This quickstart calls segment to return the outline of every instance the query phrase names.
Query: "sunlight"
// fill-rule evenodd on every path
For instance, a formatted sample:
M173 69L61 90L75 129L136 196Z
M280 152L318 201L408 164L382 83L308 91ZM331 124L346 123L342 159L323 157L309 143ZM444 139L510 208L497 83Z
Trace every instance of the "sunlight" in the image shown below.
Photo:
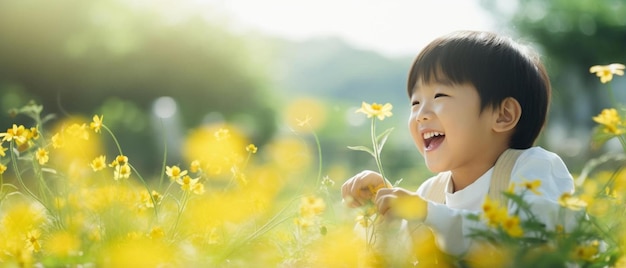
M493 28L493 22L480 7L478 1L424 1L398 0L391 3L371 0L361 1L334 1L330 0L310 1L271 0L265 1L236 0L197 0L196 2L212 3L219 9L229 13L245 27L294 40L303 40L316 37L338 36L359 48L378 51L384 54L395 56L415 53L430 40L444 32L469 28L479 30L487 30Z

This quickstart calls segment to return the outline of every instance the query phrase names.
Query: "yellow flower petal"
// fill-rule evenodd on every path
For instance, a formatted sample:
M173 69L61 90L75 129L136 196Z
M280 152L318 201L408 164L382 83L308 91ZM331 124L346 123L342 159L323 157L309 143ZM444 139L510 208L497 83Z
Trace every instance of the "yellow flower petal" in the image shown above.
M624 71L623 71L626 67L622 64L616 63L612 63L614 64L604 65L595 65L589 68L590 73L595 73L600 79L602 83L606 83L612 80L614 74L617 75L624 75Z
M383 120L387 117L391 117L392 116L392 112L391 111L393 107L390 103L387 103L383 105L382 104L372 103L371 105L365 102L362 102L362 105L360 109L356 110L357 113L362 113L366 114L368 118L374 117L374 116L378 118L379 120Z

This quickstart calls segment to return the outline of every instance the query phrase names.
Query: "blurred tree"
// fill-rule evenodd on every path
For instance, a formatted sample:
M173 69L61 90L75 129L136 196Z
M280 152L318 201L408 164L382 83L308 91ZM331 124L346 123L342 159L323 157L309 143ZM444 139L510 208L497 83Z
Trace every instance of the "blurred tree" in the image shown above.
M568 122L580 123L581 116L588 116L588 114L581 115L581 110L597 113L607 103L598 90L600 86L596 77L589 74L588 68L593 65L617 62L626 62L626 15L626 3L622 0L603 0L599 1L579 0L558 0L554 1L532 0L513 0L509 1L481 0L485 8L493 13L497 20L502 22L503 27L513 29L515 33L523 38L538 44L544 53L556 93L556 99L564 111L560 114L568 118ZM579 106L577 99L585 99L586 104L592 106L588 109ZM591 119L584 126L592 125ZM573 78L578 83L570 83ZM578 93L583 93L583 97Z
M596 124L590 119L610 104L605 88L594 75L589 73L589 67L599 64L603 65L617 62L626 63L626 2L622 0L602 0L598 1L582 0L557 0L553 1L533 0L513 0L507 1L481 0L483 7L492 13L501 26L501 31L508 32L515 31L510 34L538 45L549 72L553 88L553 99L551 113L553 127L556 123L563 129L565 137L555 138L556 142L554 150L562 149L566 156L573 156L582 161L595 153L586 145L579 151L564 152L576 146L574 142L563 142L573 136L581 140L584 145L589 143L591 129ZM617 89L614 94L621 102L626 103L626 92ZM626 84L617 79L615 87L624 87Z
M22 1L0 0L0 94L3 99L0 105L5 109L19 105L31 98L44 105L46 113L79 113L88 115L112 108L125 110L119 112L120 116L105 117L105 123L115 127L121 139L149 162L158 155L153 144L162 142L152 140L149 127L150 109L155 99L166 95L177 101L181 128L196 127L212 117L253 125L246 128L255 142L263 142L270 138L275 128L275 110L272 106L266 67L261 53L254 52L245 38L228 32L225 22L204 10L193 8L193 2L98 0L60 0L56 1L26 0ZM5 126L11 122L1 122Z

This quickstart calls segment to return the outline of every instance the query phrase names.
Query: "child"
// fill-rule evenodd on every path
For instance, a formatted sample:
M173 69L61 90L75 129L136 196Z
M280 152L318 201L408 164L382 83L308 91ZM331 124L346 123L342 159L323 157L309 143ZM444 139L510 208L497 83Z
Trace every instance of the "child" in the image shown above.
M538 218L550 229L561 223L557 221L559 208L558 199L563 193L573 193L574 187L573 179L563 161L555 154L533 145L545 122L550 99L550 85L548 76L537 55L527 48L505 37L490 32L458 31L441 37L431 42L416 58L409 73L408 82L408 93L412 106L408 124L411 135L429 170L439 174L424 182L415 192L400 188L383 187L373 197L370 189L382 184L383 180L378 173L370 171L361 172L344 183L342 187L342 195L346 204L351 207L358 207L373 199L379 214L391 219L401 214L394 211L393 200L403 197L409 197L416 207L426 203L426 215L422 220L434 232L438 247L446 253L459 256L469 250L472 240L466 236L479 223L466 219L467 214L479 214L486 197L498 198L504 206L506 200L501 193L511 186L527 185L524 198ZM515 192L520 194L522 188L516 187Z

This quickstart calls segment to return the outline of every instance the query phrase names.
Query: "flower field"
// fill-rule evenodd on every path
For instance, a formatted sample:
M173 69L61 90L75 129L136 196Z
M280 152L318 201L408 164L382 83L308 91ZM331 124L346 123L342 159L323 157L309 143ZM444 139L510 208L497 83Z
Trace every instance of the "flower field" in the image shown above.
M255 145L235 127L224 124L204 125L190 131L180 149L185 160L179 163L168 163L167 151L163 152L160 176L147 178L137 169L112 130L107 127L107 115L93 115L91 119L79 116L64 118L49 128L42 128L52 119L41 112L44 107L31 103L15 110L15 114L28 116L33 124L7 126L0 136L0 266L5 267L453 267L459 265L470 267L563 267L570 264L585 267L625 267L626 228L623 221L626 211L626 156L626 111L618 102L592 119L597 123L593 143L599 146L612 139L618 139L624 150L591 160L582 174L575 174L577 189L576 195L563 195L559 201L563 208L578 212L577 227L568 233L561 229L545 230L540 222L520 219L519 214L533 215L521 198L507 191L503 194L522 209L512 212L486 199L482 212L473 219L484 222L490 229L473 233L479 245L460 260L438 251L428 227L421 228L409 254L398 254L386 234L372 207L359 211L348 210L342 203L339 187L345 178L329 178L321 165L320 141L314 131L307 132L316 143L311 144L295 135L277 138L262 146ZM348 147L371 154L378 170L383 175L381 152L392 129L378 131L376 123L392 116L390 104L364 103L358 111L371 119L370 145ZM608 87L614 75L623 75L623 64L591 67ZM406 215L423 215L423 208L406 205ZM515 185L532 194L539 186L530 180L526 185ZM116 146L115 153L107 152L104 141L112 141ZM297 125L305 129L311 125L308 117L298 121ZM601 163L618 162L617 168L603 169ZM382 182L380 187L392 187Z

